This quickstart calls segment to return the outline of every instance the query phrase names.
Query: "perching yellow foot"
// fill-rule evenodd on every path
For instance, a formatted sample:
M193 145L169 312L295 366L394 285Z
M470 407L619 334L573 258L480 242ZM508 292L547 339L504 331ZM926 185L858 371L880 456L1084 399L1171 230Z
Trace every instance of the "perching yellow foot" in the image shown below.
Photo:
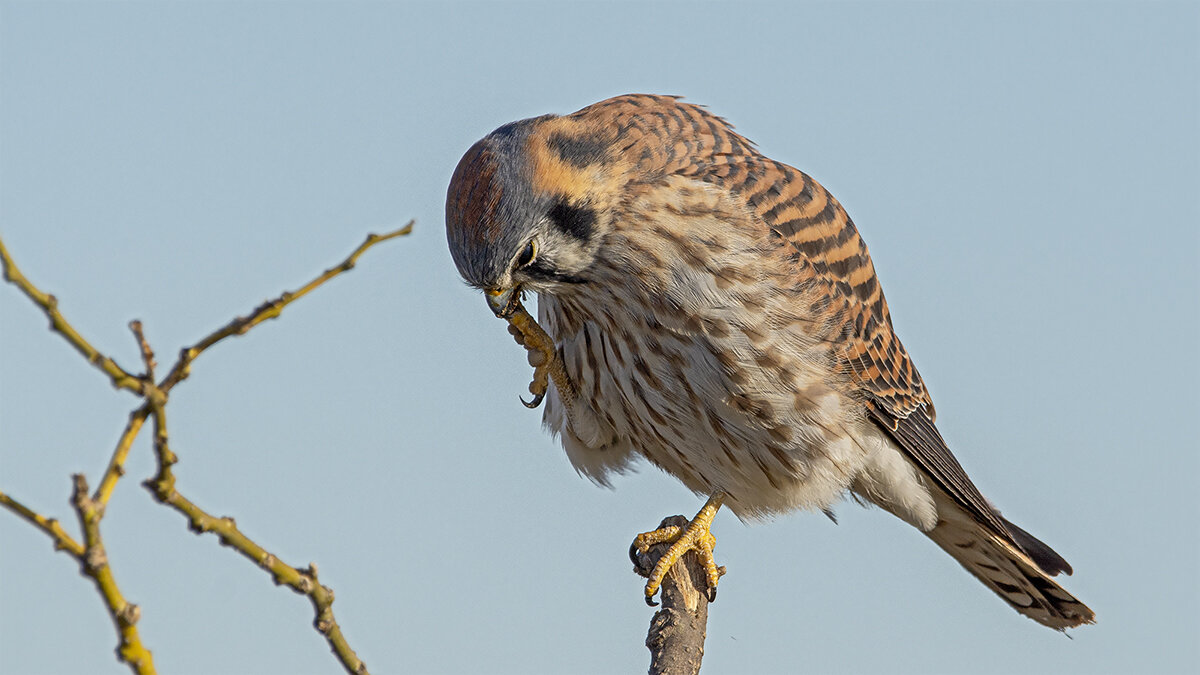
M658 561L649 575L645 590L645 602L652 607L658 605L654 598L670 568L690 550L695 550L704 569L707 581L709 603L715 600L718 581L724 570L716 565L713 553L715 538L710 531L711 524L726 495L718 490L711 496L703 507L685 528L669 526L641 534L636 537L630 551L636 566L637 562L634 552L645 554L651 546L665 542L674 542L668 550Z

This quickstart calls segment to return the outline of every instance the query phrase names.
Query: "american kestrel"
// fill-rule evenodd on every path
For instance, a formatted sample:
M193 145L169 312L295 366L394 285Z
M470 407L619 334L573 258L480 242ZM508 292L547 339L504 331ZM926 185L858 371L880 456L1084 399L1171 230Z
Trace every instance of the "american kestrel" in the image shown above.
M673 539L671 561L691 547L701 552L713 591L717 582L709 524L722 504L744 520L802 509L826 512L846 494L892 513L920 530L1020 613L1058 631L1094 621L1094 613L1051 578L1072 568L1053 549L1004 518L974 486L938 432L931 396L894 330L867 248L840 203L809 175L764 156L723 119L673 96L627 95L602 101L567 116L547 115L503 125L471 147L458 164L448 190L446 214L448 245L466 283L483 290L494 313L511 321L517 338L530 350L536 404L548 387L543 422L558 437L576 471L601 485L642 457L710 499L689 526L638 535L636 547ZM538 294L538 323L520 307L525 290ZM651 600L667 567L659 565L644 591Z

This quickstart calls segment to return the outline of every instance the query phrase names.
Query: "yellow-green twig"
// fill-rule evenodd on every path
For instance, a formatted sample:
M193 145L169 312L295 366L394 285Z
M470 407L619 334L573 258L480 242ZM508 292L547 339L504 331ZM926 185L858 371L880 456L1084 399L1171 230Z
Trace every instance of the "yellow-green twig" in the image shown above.
M112 575L98 527L117 483L125 471L124 466L133 443L148 417L154 417L154 448L158 463L157 475L144 483L157 499L185 515L193 532L214 532L220 540L271 573L276 584L283 584L310 598L316 614L314 624L348 672L365 675L368 670L348 644L332 614L333 590L319 583L315 563L303 570L286 564L240 532L232 518L215 518L177 492L172 467L178 460L168 445L165 408L170 390L187 376L192 362L205 350L227 337L244 334L258 324L281 315L283 308L336 276L353 268L361 254L378 243L410 233L412 221L402 228L382 235L372 234L344 260L295 291L287 292L255 309L249 316L236 318L183 351L161 383L154 384L155 358L138 320L129 324L137 342L145 371L140 377L129 373L86 341L64 318L53 295L42 292L21 273L0 240L0 259L5 279L20 288L50 319L52 329L60 334L91 363L108 376L115 387L127 389L143 397L145 404L133 411L94 495L89 497L86 479L80 474L73 476L75 488L72 501L85 535L83 545L71 538L55 519L44 517L0 491L0 504L48 534L58 549L67 551L80 562L82 573L94 580L122 639L117 654L138 673L154 673L151 652L142 645L136 627L141 612L136 605L125 601Z
M163 393L168 392L177 384L188 376L191 362L202 352L227 337L244 334L260 323L278 317L284 308L336 276L353 268L361 255L374 245L410 233L415 221L411 221L402 228L382 235L371 234L341 263L327 270L297 290L285 292L278 297L262 304L245 317L237 317L221 328L208 335L192 346L182 350L178 359L159 385Z
M0 260L5 280L15 285L40 308L49 319L51 329L58 333L93 365L106 374L110 379L114 387L126 389L140 395L143 391L143 381L119 366L114 360L100 352L94 347L67 321L58 308L55 296L42 291L26 278L13 261L2 240L0 240Z
M102 515L110 499L118 481L125 473L124 466L133 443L142 427L151 410L150 404L146 404L135 410L130 414L129 421L120 437L106 470L92 498Z
M72 501L84 532L85 550L79 558L82 573L93 580L103 599L121 639L117 652L119 658L130 665L134 672L144 675L155 673L151 652L141 642L136 624L140 618L140 610L138 606L125 600L114 578L100 534L99 525L102 514L88 493L87 481L82 474L74 474L74 490Z
M145 337L142 324L140 320L131 320L128 325L135 338L139 348L145 370L143 379L149 382L154 382L154 371L156 364L154 357L154 353Z
M382 235L372 234L341 263L327 270L297 290L288 292L259 306L248 316L236 318L190 347L182 350L179 358L156 388L162 395L161 400L146 399L154 425L154 447L158 465L157 475L144 483L157 500L172 507L188 519L189 528L197 533L213 532L222 544L231 547L270 573L276 584L285 585L310 598L316 615L314 626L326 639L331 649L348 673L367 675L367 668L347 642L332 612L333 590L318 582L315 562L303 570L284 563L239 530L233 518L212 516L182 495L176 488L176 479L172 467L179 460L170 447L166 423L165 396L174 386L187 377L192 362L205 350L227 337L244 334L266 320L278 317L284 308L336 276L353 268L361 255L375 244L410 233L414 224L410 222L402 228Z
M151 653L142 643L136 627L140 614L139 606L126 602L117 584L108 560L99 529L101 513L96 504L87 494L88 488L86 480L80 473L73 477L73 492L71 502L79 519L84 536L84 544L79 543L66 532L58 520L41 515L7 494L0 492L0 504L47 534L54 541L55 549L65 551L79 563L81 574L91 579L99 591L120 638L120 643L116 651L120 659L130 665L131 669L140 675L151 675L155 672Z
M315 613L314 627L325 637L332 651L349 674L368 675L368 669L350 646L334 617L332 609L334 594L332 590L318 581L316 564L311 562L307 569L300 569L287 564L248 537L240 530L232 517L214 517L182 495L176 488L176 480L172 468L178 459L169 446L163 410L160 406L154 410L154 443L158 464L157 475L143 484L159 500L187 517L189 529L198 534L210 532L217 536L222 545L229 546L271 574L274 584L287 586L310 599Z
M73 539L63 528L61 524L57 519L44 516L34 511L4 492L0 492L0 506L4 507L41 530L53 539L55 550L65 551L74 557L79 558L84 554L84 546Z

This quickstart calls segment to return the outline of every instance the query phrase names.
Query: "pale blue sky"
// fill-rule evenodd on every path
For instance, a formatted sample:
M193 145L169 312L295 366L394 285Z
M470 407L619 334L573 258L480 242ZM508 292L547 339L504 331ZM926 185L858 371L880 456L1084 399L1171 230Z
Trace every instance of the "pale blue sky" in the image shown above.
M1015 614L919 533L888 515L844 504L838 524L804 513L749 527L722 513L715 526L720 561L730 569L710 617L705 673L1183 673L1200 669L1197 412L1200 224L1200 11L1195 3L438 3L5 3L0 4L0 233L30 278L56 294L77 328L131 369L137 358L125 322L140 317L162 361L224 322L344 257L368 232L418 219L413 236L372 250L355 270L292 307L279 319L205 353L169 403L180 490L294 564L319 563L347 637L374 672L614 673L645 670L648 610L625 554L634 533L702 503L669 477L649 468L605 491L582 480L518 398L530 379L523 352L455 272L445 245L442 210L446 183L462 151L499 124L631 92L682 94L728 118L768 154L814 175L845 204L871 248L901 336L932 390L944 435L980 487L1011 519L1048 541L1076 567L1064 584L1097 611L1099 622L1066 638ZM153 501L139 483L154 470L148 442L140 440L103 524L113 567L126 596L142 606L141 632L162 673L337 673L304 598L273 586L266 575ZM67 501L71 471L98 478L134 400L87 367L13 287L0 287L0 487L74 527ZM92 587L40 532L0 511L0 673L119 673L113 630Z

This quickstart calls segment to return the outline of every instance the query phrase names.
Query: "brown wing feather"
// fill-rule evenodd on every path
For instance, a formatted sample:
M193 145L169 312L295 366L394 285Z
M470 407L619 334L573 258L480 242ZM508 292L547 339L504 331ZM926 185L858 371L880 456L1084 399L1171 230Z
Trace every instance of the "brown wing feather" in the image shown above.
M818 278L824 280L831 295L833 315L842 321L840 335L846 342L838 364L860 387L872 417L933 481L989 529L1017 544L1012 535L954 457L935 426L933 405L923 382L908 353L895 334L884 295L866 247L849 216L833 196L808 175L767 159L763 180L769 188L748 193L748 202L773 231L778 232L813 268ZM760 200L758 195L780 192L775 199Z
M877 406L900 420L923 406L933 417L933 405L917 370L893 331L888 309L866 246L840 203L816 181L800 171L759 154L752 143L734 131L726 121L698 106L680 102L675 96L627 95L602 101L570 116L597 134L621 139L621 156L636 158L626 171L649 181L656 175L677 174L691 176L722 187L742 197L771 232L793 250L792 261L810 268L808 277L823 289L830 305L821 312L841 321L840 333L847 341L839 363Z
M917 369L893 329L888 308L865 243L840 203L814 179L796 169L763 156L723 119L674 97L631 95L612 98L582 110L569 117L590 127L597 136L614 135L622 141L621 156L636 158L629 171L642 177L672 174L693 176L739 194L773 234L793 250L792 263L809 268L806 275L824 294L826 304L820 312L841 324L834 329L845 345L837 356L837 367L856 383L873 418L938 486L991 531L1021 546L959 465L934 425L935 409Z
M838 364L860 388L873 418L929 477L986 527L1016 544L1015 539L962 468L935 427L933 403L912 360L894 332L887 304L866 246L845 210L819 183L803 173L767 159L763 180L769 187L747 193L748 202L773 231L778 232L810 264L829 289L834 316L842 321L840 335L846 342ZM776 192L780 196L764 200L758 196Z

